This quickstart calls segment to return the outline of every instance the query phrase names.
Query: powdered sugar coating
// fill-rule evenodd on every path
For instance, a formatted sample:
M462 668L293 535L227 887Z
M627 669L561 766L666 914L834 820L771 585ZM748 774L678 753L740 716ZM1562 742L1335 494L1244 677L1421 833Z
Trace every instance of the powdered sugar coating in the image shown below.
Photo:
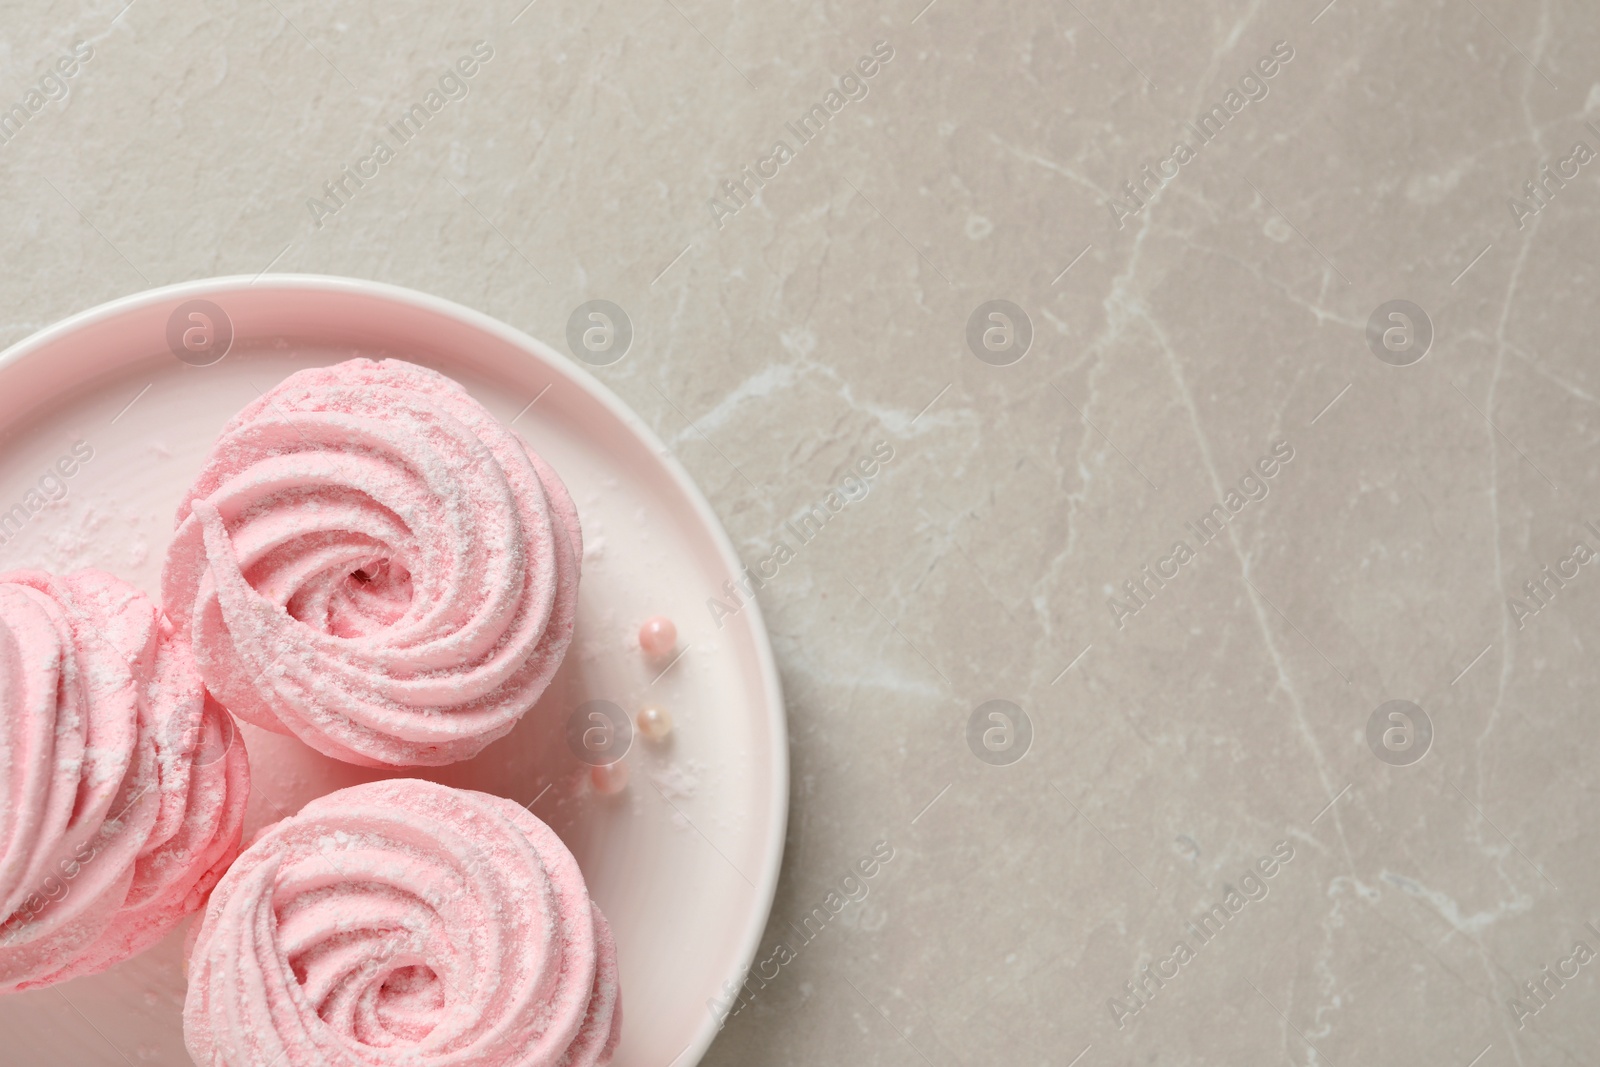
M213 894L192 945L184 1033L191 1056L202 1067L587 1067L609 1064L621 1027L615 946L604 918L590 900L576 861L551 829L512 800L412 779L395 779L348 788L320 798L267 830L240 856Z
M197 908L237 852L249 785L247 758L224 709L208 699L187 650L146 596L117 578L92 570L59 577L35 570L0 575L0 993L38 987L106 969L150 946Z
M295 735L326 755L364 766L436 766L468 758L510 730L547 687L571 641L582 547L576 510L560 479L523 441L444 375L402 361L358 359L294 374L228 423L178 512L178 527L162 577L167 612L190 634L206 685L235 715L261 727Z

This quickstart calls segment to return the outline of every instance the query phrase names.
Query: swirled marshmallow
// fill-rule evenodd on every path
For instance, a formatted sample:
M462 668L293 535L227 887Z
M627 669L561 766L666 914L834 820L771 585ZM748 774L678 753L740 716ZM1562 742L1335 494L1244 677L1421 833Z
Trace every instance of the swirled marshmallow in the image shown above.
M356 360L294 374L237 415L224 430L178 513L178 528L162 574L165 608L189 635L208 688L233 714L260 727L294 735L328 756L364 766L436 766L468 758L510 730L546 688L572 639L581 552L578 515L560 479L529 447L449 378L406 362Z
M266 830L242 854L214 891L192 945L184 1018L186 1043L194 1061L202 1067L591 1067L609 1062L621 1030L615 947L607 923L589 897L577 862L551 829L514 801L413 779L394 779L348 788L318 799Z
M208 699L188 652L147 597L122 581L94 570L58 577L34 570L0 574L0 993L32 988L103 970L149 947L199 906L237 851L249 788L248 761L227 712Z

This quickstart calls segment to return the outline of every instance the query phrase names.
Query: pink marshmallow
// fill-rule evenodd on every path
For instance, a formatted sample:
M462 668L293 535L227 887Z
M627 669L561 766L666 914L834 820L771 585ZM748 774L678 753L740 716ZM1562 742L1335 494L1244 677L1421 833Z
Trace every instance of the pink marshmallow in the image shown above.
M177 531L162 574L165 608L191 640L205 684L235 715L260 727L297 736L318 751L346 762L373 767L436 766L468 758L509 731L545 690L571 642L582 548L576 509L560 479L516 434L501 425L458 384L435 372L400 361L358 359L294 374L230 421L179 509Z
M243 743L201 750L203 730L233 738L233 724L222 707L207 703L202 683L186 650L148 598L117 578L92 570L59 577L32 570L0 575L0 993L39 987L108 968L152 945L198 907L237 850L250 781Z
M217 884L192 943L184 1018L186 1044L196 1064L214 1067L594 1067L610 1063L621 1025L615 946L605 919L590 900L577 862L551 829L514 801L414 779L394 779L348 788L313 801L295 815L267 828Z

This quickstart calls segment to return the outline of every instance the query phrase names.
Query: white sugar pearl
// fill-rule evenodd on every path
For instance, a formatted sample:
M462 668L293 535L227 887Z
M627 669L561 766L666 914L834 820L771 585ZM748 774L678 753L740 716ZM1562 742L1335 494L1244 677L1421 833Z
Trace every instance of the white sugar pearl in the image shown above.
M659 742L665 739L673 730L673 720L671 714L665 709L658 706L650 705L641 709L635 717L639 731L649 740Z

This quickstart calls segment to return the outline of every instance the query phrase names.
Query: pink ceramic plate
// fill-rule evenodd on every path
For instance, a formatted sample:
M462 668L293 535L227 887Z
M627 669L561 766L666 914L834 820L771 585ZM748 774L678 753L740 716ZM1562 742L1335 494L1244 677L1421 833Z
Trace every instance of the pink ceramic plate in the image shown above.
M460 305L394 286L321 276L271 275L184 283L113 301L42 331L0 354L0 567L104 568L155 594L176 505L218 431L233 413L297 368L360 356L399 356L449 373L522 434L563 477L580 509L586 545L576 639L556 682L516 731L470 761L421 776L526 802L571 846L618 939L625 1012L620 1067L685 1067L698 1061L717 1031L711 1004L752 960L773 900L786 825L788 761L781 693L764 625L754 603L716 625L705 604L741 566L725 534L687 474L637 416L572 360L531 337ZM179 1016L184 990L180 930L152 951L105 974L0 1000L5 1063L19 1067L186 1064ZM329 761L292 739L243 728L257 782L246 833L332 790L385 775ZM668 708L677 725L666 745L635 738L625 758L630 784L617 796L600 795L566 741L567 719L578 706L599 698L633 712L647 702ZM647 662L636 645L639 623L656 614L676 620L680 655L669 667Z

